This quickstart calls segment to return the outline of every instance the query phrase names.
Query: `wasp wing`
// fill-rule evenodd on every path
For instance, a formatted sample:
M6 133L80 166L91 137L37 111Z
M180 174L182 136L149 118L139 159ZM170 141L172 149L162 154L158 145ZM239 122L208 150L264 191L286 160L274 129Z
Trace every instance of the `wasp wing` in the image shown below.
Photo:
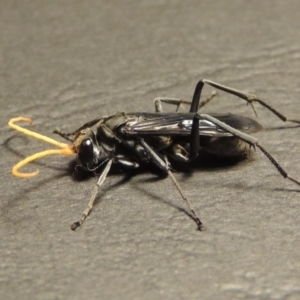
M122 128L122 132L129 135L145 135L149 134L154 135L189 135L191 131L194 114L192 113L135 113L131 115L139 118L128 122L127 121L125 126ZM249 134L256 132L262 129L261 125L253 119L229 113L220 114L214 113L209 115L219 120L236 129ZM203 118L200 118L199 128L200 132L200 135L213 136L231 136L231 134L225 131L215 124L214 123Z

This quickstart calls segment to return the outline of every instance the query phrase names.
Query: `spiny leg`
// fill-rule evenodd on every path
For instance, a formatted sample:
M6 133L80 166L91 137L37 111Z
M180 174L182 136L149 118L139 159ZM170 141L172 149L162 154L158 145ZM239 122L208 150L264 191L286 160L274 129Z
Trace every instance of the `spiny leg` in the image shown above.
M160 104L164 103L177 106L176 107L176 112L178 111L180 107L184 104L190 105L193 103L190 101L184 100L176 98L160 97L159 97L155 99L154 98L155 112L161 113L159 112L163 112L162 105ZM214 97L218 95L216 91L213 91L210 96L208 96L205 100L201 102L199 107L197 111L211 101Z
M93 207L94 202L96 198L99 188L104 182L111 167L112 163L112 159L110 159L106 165L104 170L102 172L95 186L91 197L89 201L87 206L83 212L80 219L72 224L70 227L73 231L74 231L83 224L83 223L87 217L90 213Z
M205 228L200 220L193 207L184 193L178 182L171 171L168 164L142 139L140 139L140 143L144 148L150 159L155 165L168 174L176 188L180 194L182 198L188 207L191 214L198 227L198 230L202 231L206 229Z
M215 88L236 96L240 98L245 100L248 104L250 104L256 115L256 111L254 105L252 104L256 102L258 103L269 110L270 111L280 119L285 122L290 122L300 124L300 120L289 119L282 114L264 101L260 99L254 94L247 93L218 83L205 79L201 79L196 86L193 98L190 112L197 112L197 108L199 107L199 103L202 90L205 83Z
M224 89L225 87L217 83L204 79L202 79L197 83L192 100L191 109L190 107L190 112L192 112L196 113L201 106L200 101L202 90L205 83L206 83L216 88L227 92L239 96L236 94L237 90L236 90L226 87L226 90ZM250 103L252 108L256 115L256 111L254 106L253 103ZM230 90L231 90L235 92L235 93L229 91ZM242 93L241 91L240 94Z
M176 112L178 111L180 106L183 104L190 104L190 101L188 101L176 98L160 97L154 99L155 112L159 112L157 113L163 112L162 106L161 103L164 103L174 105L176 106Z
M288 175L288 174L279 164L262 146L257 143L255 146L257 146L266 156L276 168L279 172L284 178L287 178L293 182L300 186L300 181L299 181Z
M201 102L198 108L198 111L207 104L215 97L219 95L218 94L216 91L212 91L209 97L208 97L203 101Z
M288 175L288 174L273 157L269 152L268 152L259 144L257 139L232 127L207 114L198 114L194 115L199 117L198 118L206 119L206 120L210 121L225 131L230 133L235 136L247 143L254 148L257 147L260 149L271 162L282 176L286 178L300 186L300 181L299 181Z

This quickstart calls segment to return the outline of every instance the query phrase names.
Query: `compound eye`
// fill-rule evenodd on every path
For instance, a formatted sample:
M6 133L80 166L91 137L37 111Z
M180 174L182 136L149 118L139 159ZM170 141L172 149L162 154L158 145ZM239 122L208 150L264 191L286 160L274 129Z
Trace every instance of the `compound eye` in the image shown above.
M78 152L78 158L80 162L83 166L88 166L88 165L93 163L93 155L94 153L93 144L91 140L92 139L86 139L84 140L83 140L79 147Z

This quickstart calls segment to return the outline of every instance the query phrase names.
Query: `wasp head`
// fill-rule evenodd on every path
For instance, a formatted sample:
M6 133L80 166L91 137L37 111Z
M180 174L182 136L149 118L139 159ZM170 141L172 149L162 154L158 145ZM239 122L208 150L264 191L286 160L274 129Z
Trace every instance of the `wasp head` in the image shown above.
M95 134L91 128L87 128L80 131L76 137L75 135L74 142L74 147L77 154L77 160L82 167L87 170L92 171L96 169L107 156L104 151L102 146L98 142Z

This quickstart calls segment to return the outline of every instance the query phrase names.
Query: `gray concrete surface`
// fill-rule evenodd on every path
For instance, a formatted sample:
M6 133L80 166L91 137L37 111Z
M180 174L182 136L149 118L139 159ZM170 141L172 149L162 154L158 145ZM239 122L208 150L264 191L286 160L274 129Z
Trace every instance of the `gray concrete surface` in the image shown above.
M199 167L191 173L175 174L206 225L207 232L199 233L194 223L182 210L185 206L168 179L159 179L155 174L144 172L126 181L122 172L109 176L95 208L84 226L76 232L70 231L69 225L78 218L86 204L94 184L95 178L79 181L72 180L72 159L63 157L49 157L26 167L26 171L40 169L39 177L19 180L11 175L11 166L27 155L49 148L46 144L18 134L7 127L7 119L20 115L33 117L32 129L49 136L56 126L70 132L93 118L119 111L153 111L153 99L158 96L169 96L190 99L196 82L203 77L257 94L290 117L300 118L300 44L299 1L169 1L159 0L129 1L5 1L0 2L0 40L1 162L0 291L0 299L281 299L290 300L300 299L299 211L300 207L299 187L283 179L258 150L250 160L230 166ZM300 154L299 127L286 125L264 109L258 107L259 120L267 129L255 135L261 142L293 176L300 178ZM253 111L241 101L222 93L206 110L217 112L232 112L253 117ZM204 94L209 95L212 89L206 88Z

